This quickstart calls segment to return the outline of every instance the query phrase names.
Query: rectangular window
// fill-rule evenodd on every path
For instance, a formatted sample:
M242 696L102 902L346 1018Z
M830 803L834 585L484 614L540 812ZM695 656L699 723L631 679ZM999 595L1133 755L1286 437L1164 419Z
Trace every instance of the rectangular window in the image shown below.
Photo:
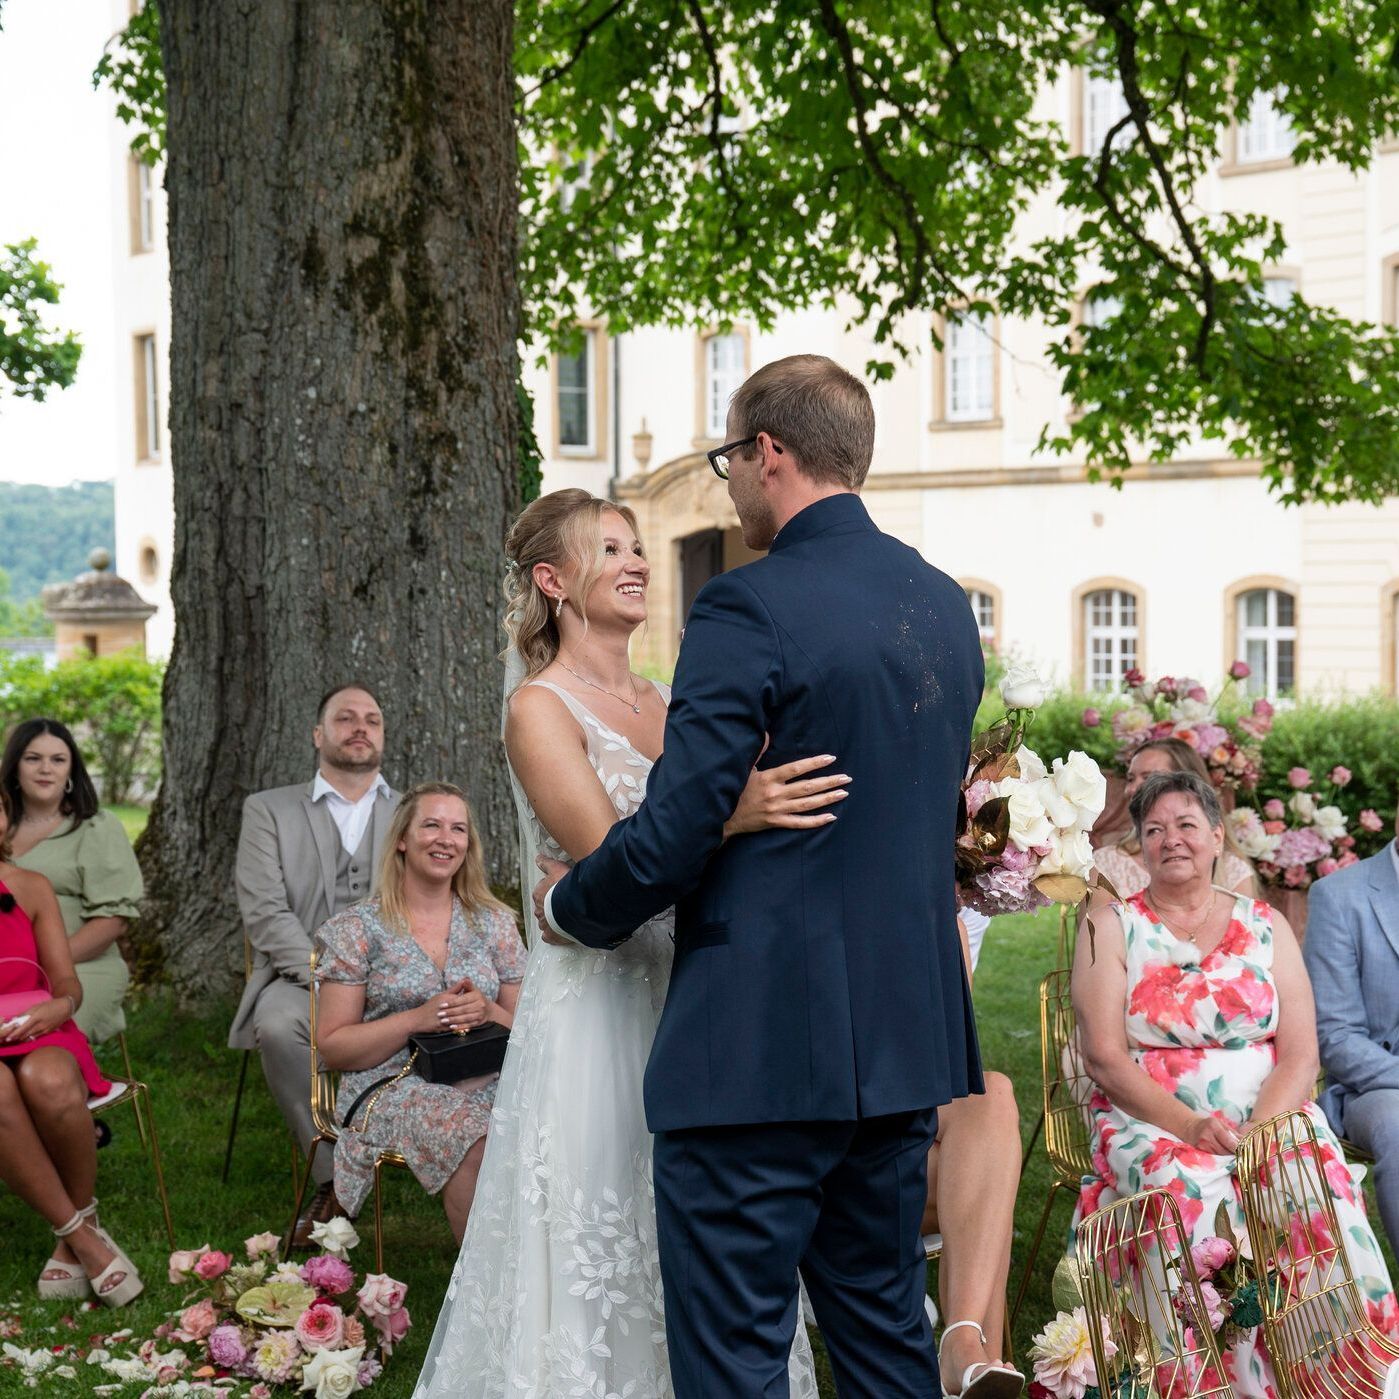
M705 343L705 370L704 401L705 437L722 442L726 431L728 409L731 398L745 379L746 346L743 335L729 333L710 336Z
M1085 685L1089 691L1097 693L1116 689L1124 673L1137 665L1138 647L1138 613L1136 595L1121 589L1101 589L1088 594L1084 600L1086 649L1085 654Z
M991 337L991 316L986 313L961 313L948 318L944 354L946 419L955 422L986 421L994 417L994 343Z
M981 589L972 588L964 590L976 620L981 641L983 646L994 649L996 638L996 618L995 599L991 594Z
M1292 692L1295 687L1295 659L1296 635L1294 595L1281 589L1257 588L1243 593L1238 599L1236 653L1251 666L1247 685L1250 693L1274 699Z
M130 158L131 164L130 190L131 206L131 250L133 254L148 252L154 247L155 235L154 191L155 183L153 168L133 154Z
M1294 138L1289 118L1276 104L1273 94L1260 91L1253 94L1247 116L1239 123L1237 137L1237 164L1261 163L1284 159L1290 156L1294 145Z
M1263 278L1263 298L1266 303L1280 309L1286 308L1297 296L1297 283L1294 277L1283 275L1274 275Z
M1084 74L1083 82L1082 133L1082 153L1091 158L1099 156L1110 131L1119 124L1128 113L1127 101L1117 78ZM1133 136L1131 125L1121 127L1114 139L1114 148L1131 143Z
M138 461L154 461L160 459L162 434L160 414L159 367L155 334L136 336L134 344L136 443L136 455Z
M558 441L562 451L575 454L589 454L595 451L594 395L596 332L589 331L585 334L583 346L574 354L559 353L556 358L557 376Z

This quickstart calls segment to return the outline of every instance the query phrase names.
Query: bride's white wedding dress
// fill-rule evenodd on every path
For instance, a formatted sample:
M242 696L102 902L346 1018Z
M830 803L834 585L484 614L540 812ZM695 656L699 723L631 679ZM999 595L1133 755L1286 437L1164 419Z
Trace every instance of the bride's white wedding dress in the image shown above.
M666 993L673 949L673 919L669 911L648 923L615 952L543 943L529 916L531 950L497 1091L477 1193L459 1256L415 1392L415 1399L660 1399L670 1394L651 1166L652 1147L643 1109L643 1074ZM562 699L586 734L589 759L620 817L631 814L644 799L651 762L563 689L538 680ZM534 854L567 858L540 825L512 771L512 783L520 819L524 891L534 883ZM799 1324L789 1369L793 1396L817 1399L809 1342Z

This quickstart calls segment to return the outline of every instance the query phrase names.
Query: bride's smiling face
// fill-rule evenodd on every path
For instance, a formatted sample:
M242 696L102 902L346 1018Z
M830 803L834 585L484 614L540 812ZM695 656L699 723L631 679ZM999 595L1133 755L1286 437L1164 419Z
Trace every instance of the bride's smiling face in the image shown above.
M642 544L623 516L611 511L602 514L600 521L600 573L589 589L586 599L586 610L590 626L619 625L631 630L646 621L646 599L650 570Z

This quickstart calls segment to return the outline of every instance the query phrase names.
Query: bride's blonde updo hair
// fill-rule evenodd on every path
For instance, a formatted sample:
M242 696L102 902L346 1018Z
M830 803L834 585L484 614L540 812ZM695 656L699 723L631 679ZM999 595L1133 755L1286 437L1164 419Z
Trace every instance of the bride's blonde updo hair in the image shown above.
M634 534L638 534L635 512L625 506L574 487L551 492L536 499L523 511L510 530L505 547L507 566L505 585L507 604L504 626L525 667L527 679L538 675L558 655L560 636L552 600L540 589L533 576L534 567L543 562L559 568L570 563L578 572L568 600L587 624L586 599L603 568L601 519L606 512L621 515Z

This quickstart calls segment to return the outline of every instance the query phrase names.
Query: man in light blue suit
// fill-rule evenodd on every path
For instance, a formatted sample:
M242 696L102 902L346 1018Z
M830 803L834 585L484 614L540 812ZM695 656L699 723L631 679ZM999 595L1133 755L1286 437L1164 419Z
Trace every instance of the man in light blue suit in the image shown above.
M1320 1102L1334 1128L1375 1158L1375 1178L1381 1215L1392 1246L1399 1247L1399 845L1393 840L1375 855L1312 884L1303 954L1314 988L1320 1058L1329 1082Z

